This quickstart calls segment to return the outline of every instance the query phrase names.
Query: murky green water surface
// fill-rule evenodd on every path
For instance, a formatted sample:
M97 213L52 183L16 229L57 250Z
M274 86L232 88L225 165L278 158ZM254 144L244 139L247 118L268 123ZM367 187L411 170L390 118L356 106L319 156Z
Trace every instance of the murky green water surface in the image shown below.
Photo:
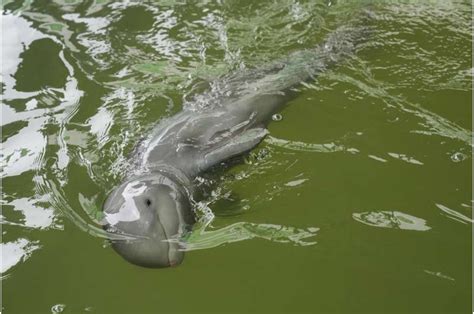
M3 261L2 272L4 313L63 313L282 312L415 312L470 313L471 305L472 184L471 71L471 1L226 1L79 1L71 0L37 1L3 1L2 26L2 93ZM110 248L97 222L106 193L120 183L129 165L133 148L159 120L179 111L184 101L208 88L208 84L229 73L255 68L320 43L328 33L351 20L364 8L371 10L371 33L351 57L300 88L298 95L269 126L271 135L244 159L199 178L209 193L195 207L200 221L189 238L189 251L182 266L168 269L143 269L127 263Z

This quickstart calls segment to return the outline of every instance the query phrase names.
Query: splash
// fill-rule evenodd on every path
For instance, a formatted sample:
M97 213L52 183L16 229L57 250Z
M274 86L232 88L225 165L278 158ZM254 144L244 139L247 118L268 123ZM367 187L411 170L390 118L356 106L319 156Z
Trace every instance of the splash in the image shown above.
M304 240L315 237L319 228L311 227L306 229L270 224L261 224L245 222L239 222L217 229L213 229L210 225L212 219L209 220L199 222L193 227L193 231L184 239L180 241L183 251L189 251L214 248L223 245L257 238L279 243L289 243L294 245L305 246L317 244L317 242Z

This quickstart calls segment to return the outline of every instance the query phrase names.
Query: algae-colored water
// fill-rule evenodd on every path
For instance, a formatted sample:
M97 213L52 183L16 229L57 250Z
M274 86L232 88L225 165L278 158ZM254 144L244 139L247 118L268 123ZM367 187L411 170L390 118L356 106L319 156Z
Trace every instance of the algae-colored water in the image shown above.
M359 312L470 313L472 291L472 128L471 1L231 1L70 1L3 1L2 18L2 292L4 313L73 313L274 312L349 313ZM105 239L99 222L102 204L108 192L122 180L135 146L159 120L179 112L184 101L208 88L208 83L243 69L256 69L297 51L317 46L331 31L352 20L364 9L369 10L371 34L349 58L300 88L297 96L269 126L270 136L242 160L199 178L208 193L195 207L200 220L190 237L184 264L170 269L146 269L131 265L116 254Z

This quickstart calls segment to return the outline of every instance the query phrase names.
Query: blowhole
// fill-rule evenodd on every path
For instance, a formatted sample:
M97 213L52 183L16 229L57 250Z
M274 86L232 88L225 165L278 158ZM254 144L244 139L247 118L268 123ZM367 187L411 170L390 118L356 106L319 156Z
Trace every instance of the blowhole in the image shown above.
M146 199L146 205L149 206L151 205L151 200L150 199Z

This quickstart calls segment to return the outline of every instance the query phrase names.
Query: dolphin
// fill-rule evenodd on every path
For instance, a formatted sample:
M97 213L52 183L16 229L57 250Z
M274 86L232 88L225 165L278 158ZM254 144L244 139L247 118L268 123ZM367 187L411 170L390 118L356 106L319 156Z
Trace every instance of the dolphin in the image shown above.
M195 220L193 209L194 179L203 172L231 158L248 152L261 142L269 132L266 128L273 115L281 110L286 103L297 95L296 87L303 82L314 80L319 74L354 54L358 45L365 36L366 27L346 26L329 33L323 42L314 48L291 53L288 57L254 70L245 70L227 76L213 83L209 90L184 103L182 111L171 117L162 120L152 131L147 139L141 143L132 158L135 162L135 171L109 194L104 204L104 229L111 233L129 234L129 240L112 241L113 248L127 261L143 267L158 268L178 265L183 261L184 253L180 248L178 239L191 230Z

